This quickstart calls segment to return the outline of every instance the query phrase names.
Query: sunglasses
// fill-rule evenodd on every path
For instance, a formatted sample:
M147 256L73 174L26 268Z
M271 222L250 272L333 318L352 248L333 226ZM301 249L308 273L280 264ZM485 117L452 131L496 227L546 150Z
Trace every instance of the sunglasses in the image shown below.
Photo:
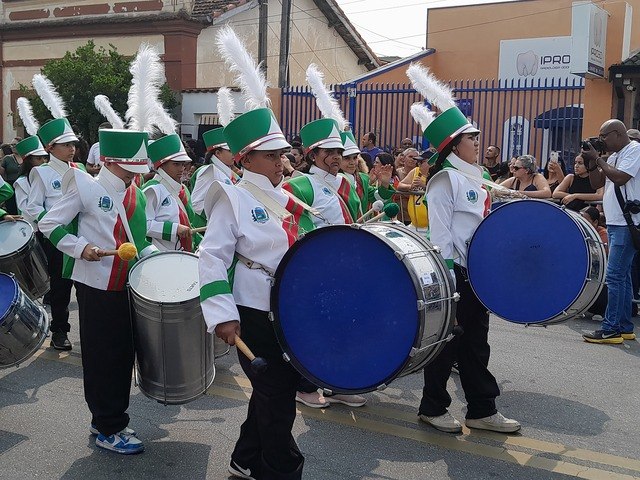
M516 166L511 166L511 168L512 170L517 171L524 168L526 167Z

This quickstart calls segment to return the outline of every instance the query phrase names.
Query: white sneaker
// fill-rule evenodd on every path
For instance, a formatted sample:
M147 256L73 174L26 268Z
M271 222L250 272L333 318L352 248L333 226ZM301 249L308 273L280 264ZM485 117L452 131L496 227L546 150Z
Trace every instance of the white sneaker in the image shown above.
M479 419L466 419L465 423L467 427L472 428L486 430L503 433L511 433L519 431L521 427L520 423L515 420L506 418L499 412L491 416Z
M232 460L228 468L228 472L234 477L241 478L247 480L255 480L255 477L251 476L251 470L248 468L243 468L239 466L236 462Z
M136 436L136 431L128 427L126 427L121 431L124 433L131 436ZM90 424L89 430L92 435L97 435L100 433L94 424Z
M419 419L424 422L430 425L436 429L443 432L450 433L462 433L462 426L458 420L451 414L447 411L445 414L438 416L432 417L421 414L419 415Z
M116 452L122 454L136 454L144 451L144 444L137 437L129 435L123 432L121 432L108 436L106 436L100 433L97 435L95 443L98 447Z
M309 393L301 392L296 392L295 400L311 408L325 408L330 406L329 402L325 398L321 392L317 391Z
M327 402L332 403L337 403L346 405L352 407L363 407L366 403L366 398L359 395L354 395L337 394L324 397Z

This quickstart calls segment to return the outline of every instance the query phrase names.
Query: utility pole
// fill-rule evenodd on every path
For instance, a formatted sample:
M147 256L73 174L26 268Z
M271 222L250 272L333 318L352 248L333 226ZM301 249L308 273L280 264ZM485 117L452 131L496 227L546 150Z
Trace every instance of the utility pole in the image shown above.
M282 0L281 26L279 60L279 70L278 87L283 88L289 86L289 68L290 36L291 12L291 6L292 0Z
M259 0L259 21L258 44L258 60L261 64L266 78L267 75L267 40L268 18L268 0Z

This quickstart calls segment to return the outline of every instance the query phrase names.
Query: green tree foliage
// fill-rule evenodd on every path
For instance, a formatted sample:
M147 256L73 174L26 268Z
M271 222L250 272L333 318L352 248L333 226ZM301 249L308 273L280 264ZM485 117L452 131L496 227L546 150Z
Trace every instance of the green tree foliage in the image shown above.
M132 77L129 68L131 58L119 54L115 46L110 45L108 50L103 47L97 47L91 39L86 45L81 46L74 52L67 52L63 58L50 61L42 69L42 73L48 77L56 87L65 104L69 121L90 144L97 141L97 127L106 120L94 107L94 97L99 94L107 95L115 110L123 119L127 108L126 102ZM41 124L52 118L51 114L30 86L21 85L21 89L31 101L34 114ZM169 86L165 83L161 89L161 102L171 112L179 103Z

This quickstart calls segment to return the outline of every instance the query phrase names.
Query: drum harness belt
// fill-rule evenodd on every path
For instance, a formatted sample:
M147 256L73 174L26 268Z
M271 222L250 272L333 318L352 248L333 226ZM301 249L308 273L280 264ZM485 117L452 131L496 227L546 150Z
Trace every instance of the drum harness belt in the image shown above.
M241 180L236 186L245 189L261 203L265 206L265 208L278 218L282 222L287 222L293 216L288 210L267 194L258 186L245 180ZM269 277L273 278L275 272L261 264L248 258L236 251L235 254L239 261L245 265L248 269L259 269L266 273ZM289 192L284 190L282 191L295 203L311 214L325 221L318 210L308 205Z
M122 201L114 201L115 206L117 210L127 237L130 242L135 245L134 238L130 229L125 209ZM113 197L111 198L117 199L120 195L116 191L114 187L106 177L104 182L97 182ZM139 259L139 253L136 248L136 259Z

